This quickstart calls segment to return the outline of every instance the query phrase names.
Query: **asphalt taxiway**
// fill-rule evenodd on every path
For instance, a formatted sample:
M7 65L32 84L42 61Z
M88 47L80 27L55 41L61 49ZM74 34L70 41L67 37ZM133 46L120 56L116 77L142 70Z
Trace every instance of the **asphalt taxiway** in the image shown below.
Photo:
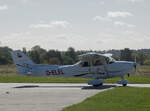
M0 111L58 111L65 107L82 101L88 97L92 96L101 91L103 91L113 87L113 86L110 85L102 87L101 89L94 88L89 86L86 85L88 84L70 84L58 83L60 84L50 83L47 84L43 83L35 84L29 83L31 84L25 83L0 83Z
M106 90L111 89L118 86L117 84L103 84L105 85L100 87L94 88L96 87L89 86L86 84L80 84L60 83L40 83L36 84L32 83L0 83L0 111L59 111L65 107L82 101L87 98L94 95L99 92ZM128 84L128 86L137 87L150 87L150 84Z

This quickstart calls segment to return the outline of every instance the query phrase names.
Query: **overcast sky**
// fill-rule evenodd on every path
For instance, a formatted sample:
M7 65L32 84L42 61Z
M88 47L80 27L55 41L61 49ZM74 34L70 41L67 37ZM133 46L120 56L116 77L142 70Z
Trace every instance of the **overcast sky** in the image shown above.
M132 49L150 48L150 0L0 0L0 46L8 46L14 49L22 49L23 46L29 49L36 45L39 45L43 48L47 49L51 49L66 50L70 46L74 47L77 50L90 50L88 49L97 50L120 49L128 47Z

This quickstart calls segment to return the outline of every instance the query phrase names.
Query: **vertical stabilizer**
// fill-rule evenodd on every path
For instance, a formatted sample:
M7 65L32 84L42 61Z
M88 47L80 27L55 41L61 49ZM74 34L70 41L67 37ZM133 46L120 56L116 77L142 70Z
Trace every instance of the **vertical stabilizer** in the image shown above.
M19 50L15 50L17 51L10 51L12 57L14 62L15 63L19 74L23 74L32 72L33 65L35 64L31 59L30 61L29 57L27 57L24 53Z

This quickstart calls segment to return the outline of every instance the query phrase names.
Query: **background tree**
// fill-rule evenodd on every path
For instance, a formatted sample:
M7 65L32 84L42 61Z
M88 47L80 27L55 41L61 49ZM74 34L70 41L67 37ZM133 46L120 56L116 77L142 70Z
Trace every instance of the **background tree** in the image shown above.
M143 65L145 60L146 60L146 54L145 54L142 52L138 54L137 58L137 62L141 64L142 65Z
M124 61L133 61L132 55L132 51L128 48L123 49L125 50L121 50L121 54L120 57L121 55L120 59Z
M39 63L44 63L45 59L44 61L43 54L47 53L47 51L39 46L40 45L37 45L33 47L32 46L31 51L29 51L27 55L29 55L32 60L36 63L41 64Z
M60 65L60 60L56 57L51 57L50 59L49 57L49 62L47 63L54 65Z
M70 57L73 61L74 64L77 60L77 55L74 48L73 47L69 47L65 54L65 56L66 56Z
M61 52L56 50L49 50L48 52L43 55L43 59L46 61L47 59L47 64L51 64L53 63L49 63L49 61L52 57L54 59L55 57L55 61L57 57L58 60L57 60L59 64L62 64L62 59Z
M27 51L25 47L22 48L23 52L23 53L27 54Z
M38 45L35 46L30 49L32 50L27 51L25 47L22 49L24 53L32 59L35 63L42 64L61 64L59 65L68 64L73 64L77 62L78 60L78 55L80 55L89 52L93 52L92 50L84 50L74 51L76 50L72 47L70 47L66 50L68 51L51 50L48 50L48 51L42 48ZM150 59L150 49L146 49L132 50L128 49L130 48L126 48L122 50L113 50L115 49L110 50L98 51L94 51L94 52L101 53L111 53L113 54L113 58L117 59L117 60L134 61L136 57L136 62L140 63L142 65L149 65ZM0 47L0 65L10 64L14 63L12 61L12 59L10 54L9 51L13 50L7 47Z
M75 62L71 57L64 55L62 56L63 62L63 64L66 65L70 65L75 63Z
M11 49L7 47L0 47L0 64L3 65L8 64L12 64L12 58L9 51L11 51Z
M33 61L34 62L38 64L40 63L40 56L38 52L39 51L29 51L28 54Z

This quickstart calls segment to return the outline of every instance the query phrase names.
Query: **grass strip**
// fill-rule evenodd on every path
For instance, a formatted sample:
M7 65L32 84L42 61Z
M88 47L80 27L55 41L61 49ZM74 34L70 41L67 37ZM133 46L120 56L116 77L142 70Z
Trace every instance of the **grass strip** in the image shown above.
M106 90L108 91L101 92L92 97L88 98L82 102L78 104L75 104L71 106L65 108L61 111L149 111L150 109L150 88L142 88L124 87L117 87L117 88L110 90Z
M0 83L87 83L89 79L90 80L92 79L78 78L71 78L55 77L29 77L17 75L13 75L15 76L0 76ZM138 75L134 75L130 77L126 77L127 80L129 80L129 83L134 83L138 84L136 83L142 84L140 83L146 84L150 84L150 76L140 75L142 76ZM114 78L108 79L105 80L105 83L116 83L118 79L119 80L120 80L119 76L118 78Z

